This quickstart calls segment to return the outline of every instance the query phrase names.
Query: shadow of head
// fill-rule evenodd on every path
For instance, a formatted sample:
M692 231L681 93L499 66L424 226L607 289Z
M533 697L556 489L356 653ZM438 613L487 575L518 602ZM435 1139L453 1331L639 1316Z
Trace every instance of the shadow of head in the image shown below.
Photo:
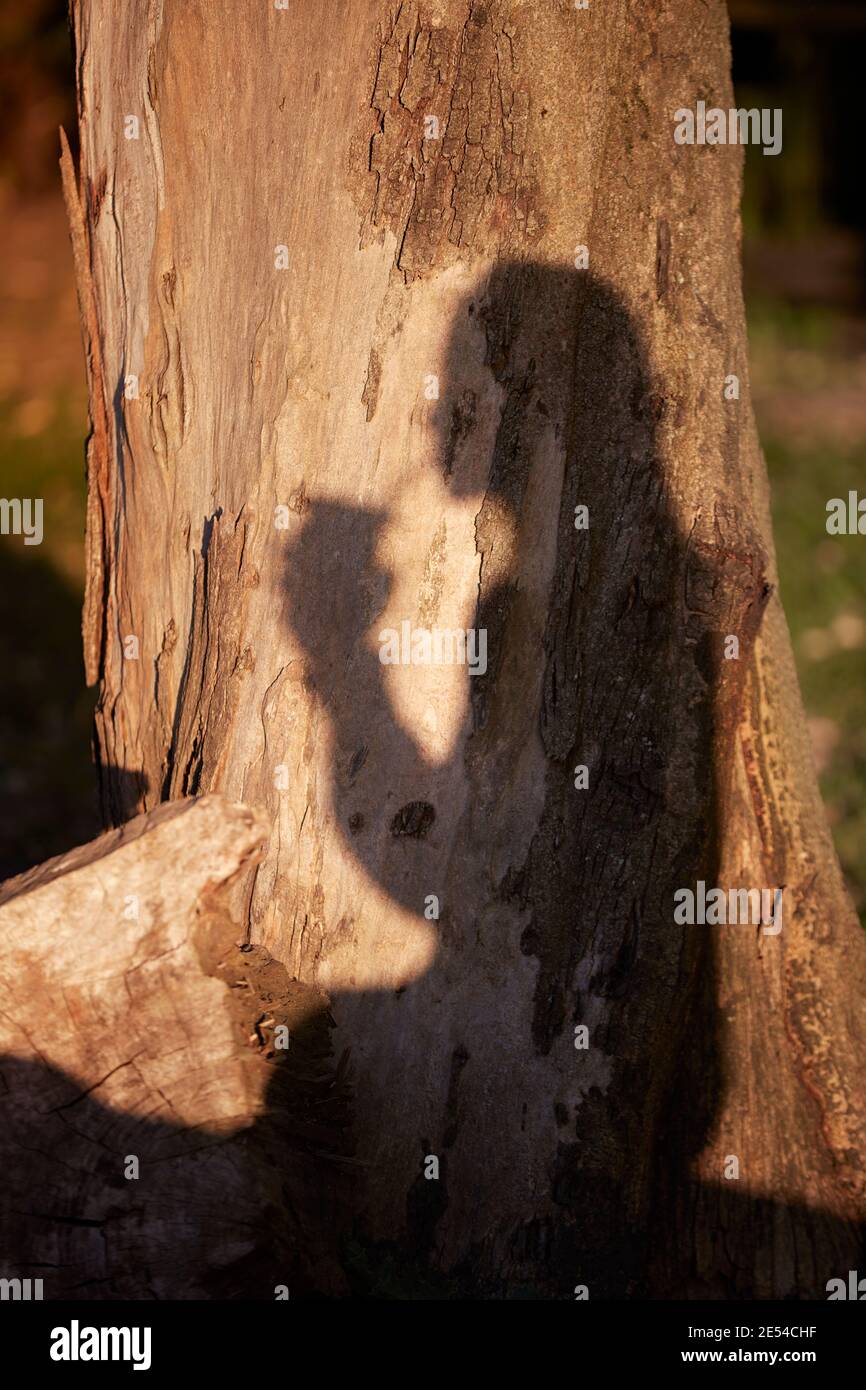
M763 542L741 504L725 440L714 468L693 468L689 444L707 390L670 367L649 295L565 266L501 263L456 301L438 368L417 382L400 376L406 340L377 366L395 443L374 425L376 460L394 486L367 509L350 497L310 497L286 556L286 614L327 732L329 797L343 857L396 908L419 918L435 892L436 955L430 968L403 988L337 992L333 1010L353 1048L358 1151L379 1157L366 1181L371 1227L402 1226L413 1266L448 1267L462 1241L469 1288L559 1288L578 1265L597 1295L767 1296L781 1288L816 1298L860 1238L830 1214L740 1194L730 1183L696 1181L692 1166L711 1136L723 1089L713 933L673 923L675 890L718 880L736 733L750 656L769 594ZM468 616L486 662L413 703L399 694L428 678L410 646L417 629L459 629ZM453 732L446 755L432 754L424 723L441 726L435 697L445 691ZM584 1024L600 1064L581 1082L571 1043ZM791 1262L778 1242L785 1221L814 1256ZM384 630L400 634L400 670L382 660ZM440 1181L427 1183L419 1172L424 1153L440 1156ZM520 1084L542 1063L548 1094ZM744 1262L726 1253L717 1231L730 1231ZM398 399L406 400L407 427L392 412ZM473 1123L493 1110L496 1125Z
M426 549L413 593L402 582L401 515L385 501L368 509L347 498L311 494L287 549L284 589L287 623L302 652L307 685L324 714L331 746L330 794L345 853L399 905L421 916L427 886L452 859L467 800L480 812L497 799L495 787L513 788L517 742L537 739L557 765L576 757L605 779L624 816L609 818L619 840L644 827L660 797L676 696L670 681L680 635L672 618L685 549L667 495L658 437L672 404L653 379L639 331L617 292L587 271L511 262L496 268L456 309L431 401L412 402L416 454L394 468L394 494L430 485L437 509L426 518ZM460 509L471 517L476 555L469 572L448 531ZM394 694L427 681L431 693L415 722ZM433 754L424 724L450 727L447 756ZM424 633L442 634L438 672L423 652ZM397 660L386 659L384 632L398 637ZM619 721L611 728L611 701L620 701Z
M434 884L441 895L435 963L401 993L419 1048L431 1046L424 1018L435 1013L445 1044L439 1112L426 1117L423 1143L444 1154L464 1143L454 1114L470 1113L447 1076L506 1097L515 1068L567 1046L577 1025L587 1023L608 1061L604 1084L548 1097L555 1153L550 1176L561 1251L581 1241L582 1267L621 1286L645 1257L646 1173L664 1130L667 1172L681 1175L705 1139L718 1093L713 956L706 933L676 930L672 921L673 891L700 878L715 883L727 739L746 661L724 668L725 633L755 634L767 593L759 556L729 543L740 523L720 488L686 519L674 487L686 412L681 387L653 364L653 350L621 292L588 271L523 263L499 265L456 306L440 368L423 403L405 390L412 423L393 456L395 516L381 497L374 508L311 491L287 553L286 616L328 734L329 794L343 855L394 904L420 918ZM485 637L486 669L460 669L448 690L460 707L447 758L432 758L423 728L395 698L396 677L382 657L384 630L400 635L401 679L424 680L410 647L416 629L459 628L469 592L472 629ZM359 1043L359 1106L374 1118L399 1105L381 1091L389 1055L414 1046L383 990L347 996L336 1008ZM509 1046L490 1046L490 1020L503 1010L502 961L523 981L526 956L536 967L531 1008L515 993ZM427 538L414 558L395 535L407 475L422 496L438 499L421 528ZM430 1212L409 1203L415 1242L434 1252L447 1182ZM469 581L448 543L461 507L470 511L475 550ZM556 1220L524 1221L513 1237L527 1269ZM414 590L402 583L394 555L416 572ZM493 1186L477 1203L496 1218Z

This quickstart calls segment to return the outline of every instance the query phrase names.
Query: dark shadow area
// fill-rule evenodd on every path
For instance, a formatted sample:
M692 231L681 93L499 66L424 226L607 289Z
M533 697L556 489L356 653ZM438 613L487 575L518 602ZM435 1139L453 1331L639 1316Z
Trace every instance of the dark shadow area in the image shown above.
M334 1234L335 1211L346 1213L363 1177L363 1168L335 1153L321 1157L323 1086L297 1068L271 1081L267 1116L235 1135L192 1128L111 1109L61 1071L6 1055L0 1058L3 1183L0 1205L3 1252L0 1279L42 1279L44 1300L274 1300L278 1286L286 1286L292 1299L350 1297L378 1300L447 1300L465 1298L572 1299L573 1268L586 1269L579 1237L571 1237L571 1269L564 1284L548 1296L531 1287L476 1288L468 1270L453 1278L431 1269L421 1274L416 1253L366 1245L356 1234ZM783 1225L814 1281L799 1287L796 1299L824 1300L828 1279L846 1276L851 1263L851 1227L814 1210L731 1194L708 1193L698 1204L694 1237L708 1243L718 1257L719 1285L691 1297L749 1300L755 1296L745 1269L738 1288L730 1241L761 1256L765 1234ZM686 1266L675 1273L669 1291L609 1288L610 1298L689 1296ZM321 1028L314 1020L307 1037L295 1035L300 1055L318 1052ZM820 1227L821 1250L811 1249L804 1234ZM131 1155L139 1161L138 1179L126 1179ZM332 1168L323 1199L323 1164ZM617 1269L617 1251L610 1251L610 1275Z
M264 1088L267 1099L259 1119L212 1128L183 1126L174 1119L170 1101L137 1077L133 1083L158 1106L158 1114L133 1115L104 1102L104 1083L85 1089L62 1070L7 1055L0 1057L0 1152L6 1176L0 1196L1 1278L42 1279L44 1299L275 1299L277 1286L285 1286L292 1297L321 1297L345 1292L334 1220L342 1211L357 1168L345 1148L345 1069L333 1065L328 1014L310 1011L307 990L286 983L284 971L262 950L231 951L229 983L247 1045L243 1055L255 1091ZM289 1049L275 1052L271 1036L253 1024L263 996L292 1031ZM127 1065L135 1078L135 1057Z
M81 648L79 599L35 547L25 548L20 537L10 537L0 540L0 630L2 634L3 672L0 682L0 767L3 773L0 800L0 880L10 877L53 855L93 838L101 830L88 743L94 696L85 688Z

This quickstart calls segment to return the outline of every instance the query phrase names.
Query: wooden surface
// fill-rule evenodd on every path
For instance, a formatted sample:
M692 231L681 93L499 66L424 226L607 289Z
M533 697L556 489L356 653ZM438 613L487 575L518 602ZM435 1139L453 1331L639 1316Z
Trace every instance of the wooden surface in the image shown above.
M314 1023L322 1002L287 981L282 970L262 950L239 951L224 906L226 885L261 854L266 831L261 816L216 796L163 807L3 885L0 901L0 1155L5 1176L0 1204L4 1277L42 1277L45 1298L273 1298L277 1283L297 1293L309 1288L310 1260L319 1256L316 1199L306 1194L312 1149L339 1148L333 1125L335 1087L326 1033ZM329 1257L336 1290L343 1286L332 1256L318 1259L316 1288L328 1288ZM291 1030L288 1051L273 1047L278 1022ZM317 1174L333 1169L334 1154L315 1161Z

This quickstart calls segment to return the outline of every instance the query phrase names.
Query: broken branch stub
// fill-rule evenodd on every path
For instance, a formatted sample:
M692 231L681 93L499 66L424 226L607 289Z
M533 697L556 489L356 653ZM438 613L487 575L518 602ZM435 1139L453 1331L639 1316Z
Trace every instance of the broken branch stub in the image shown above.
M0 1162L5 1176L0 1204L4 1278L42 1278L44 1298L275 1298L275 1288L340 1292L342 1279L331 1262L341 1187L353 1166L346 1150L348 1089L332 1062L326 997L293 982L264 949L243 944L226 908L227 888L260 854L268 831L262 815L213 795L170 803L0 886ZM331 1167L324 1187L335 1201L309 1200Z

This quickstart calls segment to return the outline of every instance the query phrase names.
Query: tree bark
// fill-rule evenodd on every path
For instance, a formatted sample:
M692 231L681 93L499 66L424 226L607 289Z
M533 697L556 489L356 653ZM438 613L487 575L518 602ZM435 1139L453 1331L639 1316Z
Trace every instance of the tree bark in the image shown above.
M307 5L150 0L131 15L102 0L73 0L81 145L80 177L64 162L92 391L84 652L99 693L95 740L106 814L115 823L174 798L215 790L253 806L272 828L266 853L239 881L229 904L239 930L282 962L291 979L329 992L339 1047L351 1048L352 1138L360 1163L351 1236L340 1255L357 1291L437 1291L475 1296L667 1295L824 1297L824 1281L856 1266L864 1208L864 943L845 893L816 788L775 571L766 478L752 417L740 276L740 149L674 143L674 111L696 103L732 107L726 9L718 2L538 6L522 0L357 0ZM784 929L677 925L673 893L697 885L783 889ZM411 628L486 631L487 674L452 665L382 665L381 632Z

